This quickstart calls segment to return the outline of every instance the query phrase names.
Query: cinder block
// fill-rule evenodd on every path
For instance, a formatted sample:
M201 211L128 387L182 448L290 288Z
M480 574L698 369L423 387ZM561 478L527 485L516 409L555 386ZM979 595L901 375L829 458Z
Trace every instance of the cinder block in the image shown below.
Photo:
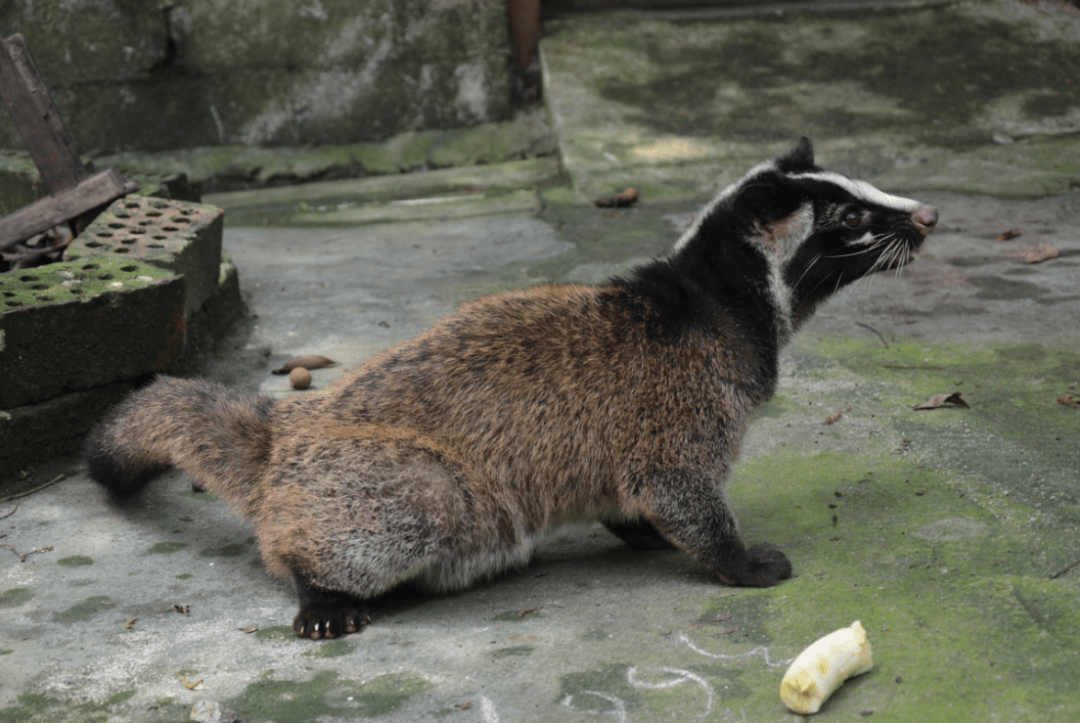
M128 393L138 387L138 383L131 381L117 383L84 391L70 392L40 403L7 410L0 410L0 496L10 491L8 484L19 472L52 459L57 455L70 454L78 450L91 425Z
M105 255L118 255L152 264L184 277L186 288L186 308L189 315L197 311L217 289L221 262L221 245L224 211L209 205L134 196L130 196L115 202L81 233L69 247L66 258L72 261Z
M187 328L185 278L146 261L116 255L90 257L41 267L0 274L0 410L45 400L65 392L89 388L172 368L183 357ZM214 266L215 286L220 273L220 255Z

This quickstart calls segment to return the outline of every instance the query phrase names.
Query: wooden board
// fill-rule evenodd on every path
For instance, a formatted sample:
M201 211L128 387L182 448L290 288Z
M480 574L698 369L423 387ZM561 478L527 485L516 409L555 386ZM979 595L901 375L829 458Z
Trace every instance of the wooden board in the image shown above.
M87 174L70 136L55 106L21 34L16 34L0 41L0 95L24 143L40 173L47 190L52 195L74 187L86 178Z
M55 195L41 199L28 206L0 219L0 251L112 201L130 191L121 174L113 167L88 178L74 187Z

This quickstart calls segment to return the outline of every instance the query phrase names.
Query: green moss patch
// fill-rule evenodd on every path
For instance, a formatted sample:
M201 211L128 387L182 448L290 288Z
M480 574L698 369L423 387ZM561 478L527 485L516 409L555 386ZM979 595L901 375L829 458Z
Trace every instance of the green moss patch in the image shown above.
M73 606L62 612L56 614L53 619L57 622L67 624L81 622L87 620L111 606L110 599L106 596L94 596L86 598L83 602Z
M970 346L891 337L887 349L877 342L810 332L797 342L781 388L783 415L759 415L749 436L747 451L728 487L745 536L778 545L792 561L796 577L769 591L744 591L706 606L701 617L734 612L730 626L743 616L760 637L741 642L736 632L713 641L707 624L687 634L701 648L719 652L761 644L774 661L792 657L820 636L861 619L874 647L875 671L846 684L822 711L845 717L868 710L905 719L963 721L1002 715L1012 720L1038 720L1077 711L1068 670L1080 663L1079 574L1059 573L1080 556L1074 532L1080 522L1079 451L1075 445L1076 411L1055 401L1080 379L1080 354L1035 344ZM961 391L971 408L912 409L933 394ZM756 694L748 703L747 718L762 719L771 715ZM823 419L847 406L852 409L830 426ZM775 675L762 674L761 684L775 685ZM756 689L758 674L751 671L745 681Z
M273 642L295 641L299 638L291 626L281 625L258 630L254 634L256 638L262 641Z
M350 720L381 717L401 709L410 699L431 688L431 684L422 678L405 674L392 674L380 676L360 685L341 680L335 671L323 671L315 674L309 681L288 681L276 680L269 676L248 686L242 697L228 703L243 719L285 721L292 723L306 723L328 718Z
M186 543L171 541L159 542L152 546L149 551L152 554L172 554L181 550L187 547Z
M0 592L0 609L19 606L33 598L33 592L26 588L14 588Z

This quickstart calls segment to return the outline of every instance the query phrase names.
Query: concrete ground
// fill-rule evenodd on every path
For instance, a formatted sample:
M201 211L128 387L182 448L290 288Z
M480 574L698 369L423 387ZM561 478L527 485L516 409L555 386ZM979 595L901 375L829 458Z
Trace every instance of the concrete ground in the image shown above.
M548 23L544 42L545 88L565 173L547 159L375 181L346 181L211 197L227 209L226 247L238 267L251 314L207 364L208 375L278 396L294 394L270 369L296 353L324 354L343 365L313 372L317 389L377 351L418 332L465 299L503 288L557 281L599 281L669 247L712 189L809 132L821 162L938 206L942 224L904 274L865 280L824 307L785 355L780 391L754 423L728 490L747 539L780 545L794 564L796 577L770 590L724 588L681 552L632 552L598 526L556 532L527 570L455 596L389 600L362 633L323 643L294 638L289 626L296 609L289 585L268 576L257 557L251 528L179 473L169 473L127 508L112 507L71 460L57 460L34 474L60 482L0 508L0 721L181 721L199 701L218 701L247 721L449 720L502 721L794 721L777 694L786 663L815 638L859 619L869 632L876 668L842 686L817 715L822 720L1063 722L1080 719L1080 605L1080 428L1080 290L1080 16L1063 4L1001 2L885 3L826 12L569 15ZM642 201L630 209L602 210L585 202L628 185L642 188ZM962 392L970 408L912 409L933 395ZM1040 243L1057 248L1058 258L1028 265L1025 254Z

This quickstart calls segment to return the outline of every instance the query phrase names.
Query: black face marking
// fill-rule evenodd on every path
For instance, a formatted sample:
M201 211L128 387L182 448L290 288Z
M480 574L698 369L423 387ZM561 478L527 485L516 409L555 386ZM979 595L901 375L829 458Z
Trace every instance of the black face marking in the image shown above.
M912 200L887 194L869 184L815 166L811 143L804 138L795 149L769 163L758 165L740 181L721 192L675 246L668 262L682 275L713 292L724 307L751 307L759 304L767 310L757 320L772 327L783 339L822 301L841 288L869 274L903 268L936 223L937 212ZM801 208L811 217L804 234L796 222Z

